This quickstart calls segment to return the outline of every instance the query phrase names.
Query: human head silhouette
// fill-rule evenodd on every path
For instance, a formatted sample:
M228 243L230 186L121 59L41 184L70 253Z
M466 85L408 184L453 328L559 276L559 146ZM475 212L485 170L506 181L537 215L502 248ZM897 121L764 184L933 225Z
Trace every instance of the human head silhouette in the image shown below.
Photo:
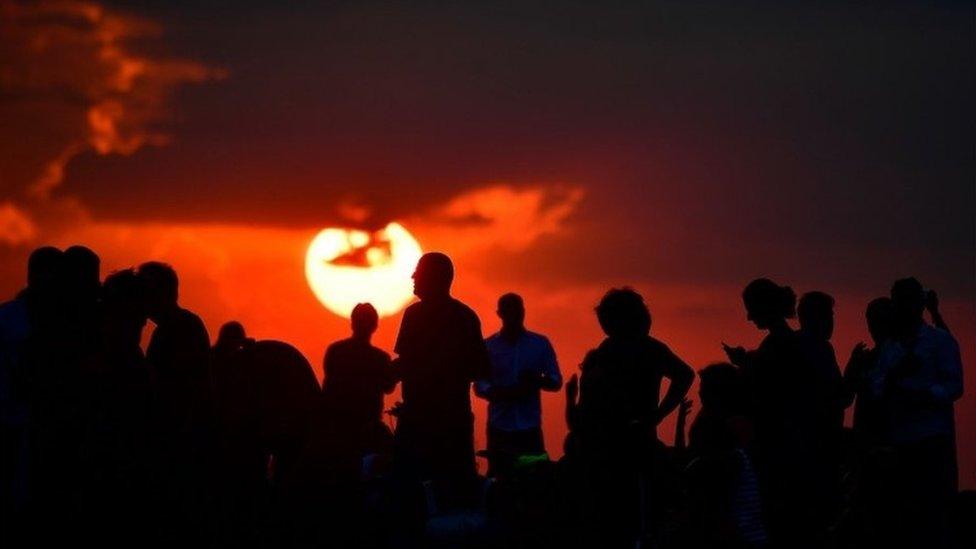
M45 246L36 249L29 255L27 271L27 287L34 292L50 292L56 287L63 268L64 252L52 246Z
M834 330L834 298L825 293L818 291L812 291L802 295L797 308L797 313L801 329L819 339L830 340Z
M892 334L893 308L891 299L887 297L880 297L873 300L868 304L865 314L868 329L873 341L878 345L890 338Z
M893 285L890 292L892 303L892 309L895 328L903 336L910 335L923 321L923 314L925 309L926 297L922 284L913 277L897 280Z
M374 307L369 303L359 303L353 309L351 315L351 324L354 337L368 340L376 330L378 326L378 314Z
M752 322L760 329L766 329L795 316L795 310L796 296L792 288L785 286L780 286L770 279L760 278L749 283L743 291L743 301L748 313L747 319Z
M222 349L238 349L243 345L246 339L246 333L242 324L237 321L228 321L222 325L218 333L218 337L215 343L215 347Z
M623 338L645 336L649 333L652 321L650 312L646 305L642 296L633 289L624 287L611 289L604 296L595 310L601 327L607 336L611 338Z
M75 245L66 249L64 253L64 270L66 289L70 293L69 298L75 301L94 301L98 296L100 289L100 260L97 254L85 246Z
M520 331L524 329L525 310L523 300L520 295L513 293L506 293L499 298L497 305L497 313L503 324L503 329L508 330Z
M421 300L448 296L454 275L454 265L448 256L439 252L430 252L424 254L419 261L412 277L414 281L414 292Z
M115 272L107 276L102 287L102 295L105 317L110 324L109 328L116 334L134 345L138 345L146 319L141 283L134 269L130 268Z
M739 369L730 363L714 363L699 371L699 397L703 407L715 410L736 411L742 399L742 383Z
M174 269L165 263L153 261L142 264L137 271L142 285L147 313L150 318L157 321L168 313L177 308L179 280Z

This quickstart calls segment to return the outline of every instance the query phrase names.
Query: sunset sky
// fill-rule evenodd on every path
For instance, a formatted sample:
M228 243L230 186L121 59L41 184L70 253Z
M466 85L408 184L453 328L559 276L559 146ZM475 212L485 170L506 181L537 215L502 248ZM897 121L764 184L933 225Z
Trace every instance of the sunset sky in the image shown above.
M720 341L755 346L762 336L746 320L739 294L749 279L766 275L801 292L821 289L837 297L838 327L834 342L841 363L866 335L862 308L898 278L913 275L942 296L945 316L963 348L967 393L957 407L963 485L976 489L976 137L976 54L972 5L964 2L793 3L787 2L558 2L466 3L234 2L221 6L171 0L154 2L1 2L0 13L0 296L11 296L24 284L24 258L36 245L85 243L101 254L105 273L154 258L172 263L180 273L182 303L202 315L213 337L226 320L241 320L252 336L290 341L319 369L325 345L347 334L347 322L321 306L304 279L305 250L319 230L328 227L378 228L397 220L415 236L424 250L445 250L457 264L456 295L478 311L487 335L498 328L493 301L507 290L525 295L529 328L550 335L567 376L601 336L591 309L609 286L632 285L645 295L654 315L653 334L697 368L722 358ZM559 394L545 397L547 447L559 455L564 431ZM401 318L384 318L375 342L389 351ZM484 429L484 402L477 402L479 437Z

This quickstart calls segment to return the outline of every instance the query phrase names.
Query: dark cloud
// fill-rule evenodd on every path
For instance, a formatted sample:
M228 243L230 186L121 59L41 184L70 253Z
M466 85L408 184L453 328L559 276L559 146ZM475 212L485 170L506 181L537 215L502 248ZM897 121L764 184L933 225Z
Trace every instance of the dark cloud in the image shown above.
M900 198L937 182L935 191L899 211L911 217L939 214L942 203L967 204L970 183L973 74L970 21L953 7L754 4L743 6L661 4L498 8L482 4L439 7L358 4L328 7L201 9L191 23L169 15L183 8L149 7L201 55L232 68L234 77L224 85L186 92L178 144L131 158L82 158L75 164L67 191L82 195L100 215L196 219L208 217L313 226L333 220L346 202L366 204L377 218L400 216L491 181L570 181L593 190L650 187L701 210L696 222L727 225L727 217L708 197L729 194L756 206L809 217L801 226L827 228L816 233L829 240L851 225L814 214L831 204L855 213L886 192Z
M709 279L751 276L760 264L785 273L868 281L868 270L894 271L903 266L939 266L945 283L973 293L974 206L972 127L976 127L973 30L966 6L900 4L799 6L791 4L581 3L498 5L471 3L399 6L365 3L287 6L253 3L193 8L194 18L183 17L189 6L171 2L126 3L125 9L148 15L167 30L167 46L178 54L231 69L227 82L184 90L167 129L179 139L129 155L99 155L89 122L76 114L52 118L78 127L31 130L18 157L30 159L35 143L65 143L11 169L53 162L50 154L69 147L71 162L60 196L77 196L98 220L233 222L311 228L333 223L373 225L432 212L454 196L503 181L518 188L568 182L586 193L573 219L577 234L560 236L543 250L522 251L584 281L614 275ZM499 273L541 272L530 262L499 254ZM174 78L149 79L153 97L170 96ZM96 95L86 85L46 86L84 99ZM22 117L33 116L23 101L8 109ZM152 139L144 123L132 139ZM82 152L70 150L80 134L87 144Z
M221 76L222 72L192 61L132 53L131 43L156 38L160 31L154 23L138 17L116 13L92 2L7 2L0 5L0 123L0 140L5 148L0 163L0 206L3 212L7 243L17 243L11 235L33 225L34 208L49 208L48 199L65 179L71 161L80 154L107 155L129 155L147 145L166 145L170 137L158 124L169 116L169 101L176 87L188 82L199 82Z

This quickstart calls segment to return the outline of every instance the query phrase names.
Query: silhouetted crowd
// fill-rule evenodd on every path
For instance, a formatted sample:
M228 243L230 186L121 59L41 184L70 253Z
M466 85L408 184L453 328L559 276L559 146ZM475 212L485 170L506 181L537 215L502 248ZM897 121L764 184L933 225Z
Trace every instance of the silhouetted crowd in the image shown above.
M445 254L427 253L413 274L417 302L405 309L392 356L371 344L379 316L369 303L352 310L352 336L327 347L321 388L306 358L287 342L251 339L237 321L223 325L214 346L200 317L180 306L178 274L167 264L151 262L101 278L99 257L86 247L36 249L29 258L26 288L0 308L0 427L2 434L0 537L4 547L104 546L111 547L632 547L645 548L974 547L974 494L958 492L953 404L963 393L960 350L939 312L937 297L912 278L897 280L889 295L870 302L865 313L872 345L857 344L842 372L832 345L834 298L811 291L797 300L793 289L762 278L747 284L742 296L749 320L766 335L756 350L722 344L729 360L699 370L699 410L686 430L695 371L664 343L651 336L652 317L641 295L629 288L609 290L594 311L605 336L565 383L551 341L525 327L525 303L516 293L498 299L501 331L484 339L478 314L450 295L455 267ZM544 444L540 392L564 389L568 430L561 459L551 461ZM487 448L475 450L471 393L488 401ZM677 413L674 446L659 441L658 424ZM400 385L402 401L384 411L384 396ZM853 405L853 428L844 427L845 410ZM478 475L477 458L487 459L488 475Z

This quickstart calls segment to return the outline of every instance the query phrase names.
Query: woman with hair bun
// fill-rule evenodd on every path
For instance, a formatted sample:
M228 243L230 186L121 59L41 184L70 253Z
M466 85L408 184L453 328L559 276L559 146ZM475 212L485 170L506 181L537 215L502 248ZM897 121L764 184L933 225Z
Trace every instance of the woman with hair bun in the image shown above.
M823 541L824 525L815 508L820 498L816 483L821 467L817 456L822 455L816 410L822 408L817 372L806 355L801 338L787 321L796 315L796 293L788 286L781 286L769 279L761 278L748 283L742 294L748 320L767 334L757 349L751 351L722 344L730 360L742 369L749 402L749 414L756 428L756 442L753 452L760 478L760 487L769 534L774 545L786 547L815 546Z

